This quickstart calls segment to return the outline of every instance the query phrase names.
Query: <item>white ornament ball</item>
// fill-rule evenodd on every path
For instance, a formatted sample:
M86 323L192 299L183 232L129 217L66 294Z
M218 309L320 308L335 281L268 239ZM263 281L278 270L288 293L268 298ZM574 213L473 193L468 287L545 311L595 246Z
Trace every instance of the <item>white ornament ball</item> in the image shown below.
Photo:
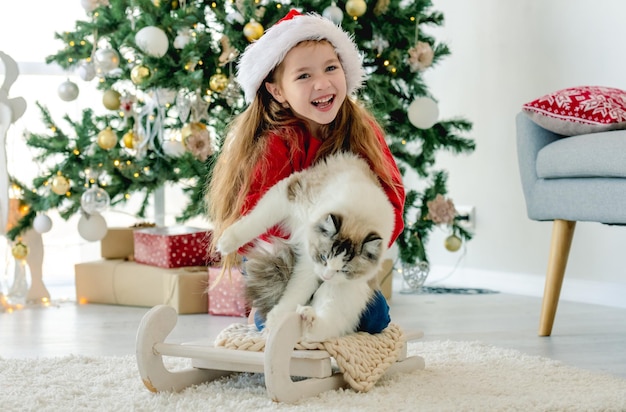
M35 218L33 222L33 229L37 232L41 234L45 233L51 230L52 226L52 221L49 216L43 213L39 213Z
M120 63L120 58L118 52L111 48L97 49L94 56L94 61L97 71L104 74L118 68Z
M79 65L77 69L77 73L81 79L85 81L89 81L93 79L96 75L96 69L93 63L85 61L82 61Z
M416 127L420 129L429 129L438 121L439 115L439 111L437 103L432 99L425 97L419 97L409 105L408 112L409 121Z
M89 13L95 10L99 5L99 0L81 0L81 5L87 13Z
M337 25L340 25L343 20L343 11L333 2L330 6L325 9L324 10L322 14L323 16Z
M163 151L166 155L174 158L178 158L184 154L186 150L182 142L178 140L166 140L162 143Z
M73 101L78 97L79 93L79 89L77 85L68 79L64 82L60 84L57 90L59 97L64 101Z
M168 39L166 33L160 28L153 26L147 26L138 31L135 36L135 41L140 50L149 55L155 57L163 57L167 52L169 45Z
M84 213L79 220L78 225L78 231L81 237L86 240L92 242L101 240L106 234L108 229L106 221L99 213L94 213L89 215Z

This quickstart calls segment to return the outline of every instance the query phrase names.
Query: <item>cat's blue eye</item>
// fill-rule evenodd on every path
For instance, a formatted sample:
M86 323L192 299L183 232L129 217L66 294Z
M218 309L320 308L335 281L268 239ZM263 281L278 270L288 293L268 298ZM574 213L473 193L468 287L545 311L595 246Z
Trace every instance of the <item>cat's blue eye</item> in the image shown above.
M319 257L320 260L325 263L327 261L327 257L324 255L320 254Z

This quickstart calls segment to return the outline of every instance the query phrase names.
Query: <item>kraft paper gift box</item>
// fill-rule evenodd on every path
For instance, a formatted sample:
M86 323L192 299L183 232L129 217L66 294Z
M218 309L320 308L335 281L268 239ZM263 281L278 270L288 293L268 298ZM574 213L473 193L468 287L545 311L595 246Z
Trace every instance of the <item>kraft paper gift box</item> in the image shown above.
M208 273L209 285L208 292L209 296L208 309L209 314L225 316L237 316L244 317L248 315L250 311L244 296L245 279L239 270L234 269L229 273L226 271L220 280L221 267L208 267Z
M206 267L190 267L169 269L145 265L117 259L111 259L75 264L76 300L80 303L99 303L131 306L150 307L162 304L172 306L180 314L207 313L208 300L207 289Z
M392 297L393 270L393 259L387 259L383 261L383 262L380 270L377 275L378 285L384 297L389 301Z
M173 226L171 227L159 227L143 229L138 229L133 232L134 240L134 258L136 262L159 267L168 268L191 266L207 266L219 259L214 256L208 256L208 251L210 240L211 230L182 226Z
M108 228L107 233L101 241L100 247L101 257L107 259L126 259L134 255L134 240L133 233L136 228L128 227L116 227L114 228Z

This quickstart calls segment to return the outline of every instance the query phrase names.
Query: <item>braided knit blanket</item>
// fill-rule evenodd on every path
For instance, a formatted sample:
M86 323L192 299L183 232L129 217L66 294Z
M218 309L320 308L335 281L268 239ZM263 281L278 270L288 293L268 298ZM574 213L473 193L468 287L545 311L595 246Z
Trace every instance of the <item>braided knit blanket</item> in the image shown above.
M398 325L392 323L379 334L371 334L364 332L360 332L318 343L298 342L294 349L303 350L325 350L334 358L345 381L355 390L361 392L368 392L392 364L397 360L404 343L404 334ZM214 345L231 349L254 351L263 351L265 347L265 335L253 325L239 323L228 326L217 337Z

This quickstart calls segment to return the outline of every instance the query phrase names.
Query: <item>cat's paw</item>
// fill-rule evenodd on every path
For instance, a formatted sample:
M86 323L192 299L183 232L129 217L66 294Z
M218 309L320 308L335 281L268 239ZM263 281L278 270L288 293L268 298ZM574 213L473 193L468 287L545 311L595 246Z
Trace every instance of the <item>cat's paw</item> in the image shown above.
M265 329L268 330L272 330L278 327L279 325L286 313L284 311L280 310L276 310L276 306L274 309L270 310L270 311L267 316L265 323Z
M316 319L316 314L315 309L311 306L306 306L298 305L296 312L299 314L303 322L304 330L308 331L312 328L314 323Z
M221 254L224 255L237 251L239 247L243 246L244 242L237 236L233 227L231 226L224 231L222 235L218 240L216 246L217 251Z

